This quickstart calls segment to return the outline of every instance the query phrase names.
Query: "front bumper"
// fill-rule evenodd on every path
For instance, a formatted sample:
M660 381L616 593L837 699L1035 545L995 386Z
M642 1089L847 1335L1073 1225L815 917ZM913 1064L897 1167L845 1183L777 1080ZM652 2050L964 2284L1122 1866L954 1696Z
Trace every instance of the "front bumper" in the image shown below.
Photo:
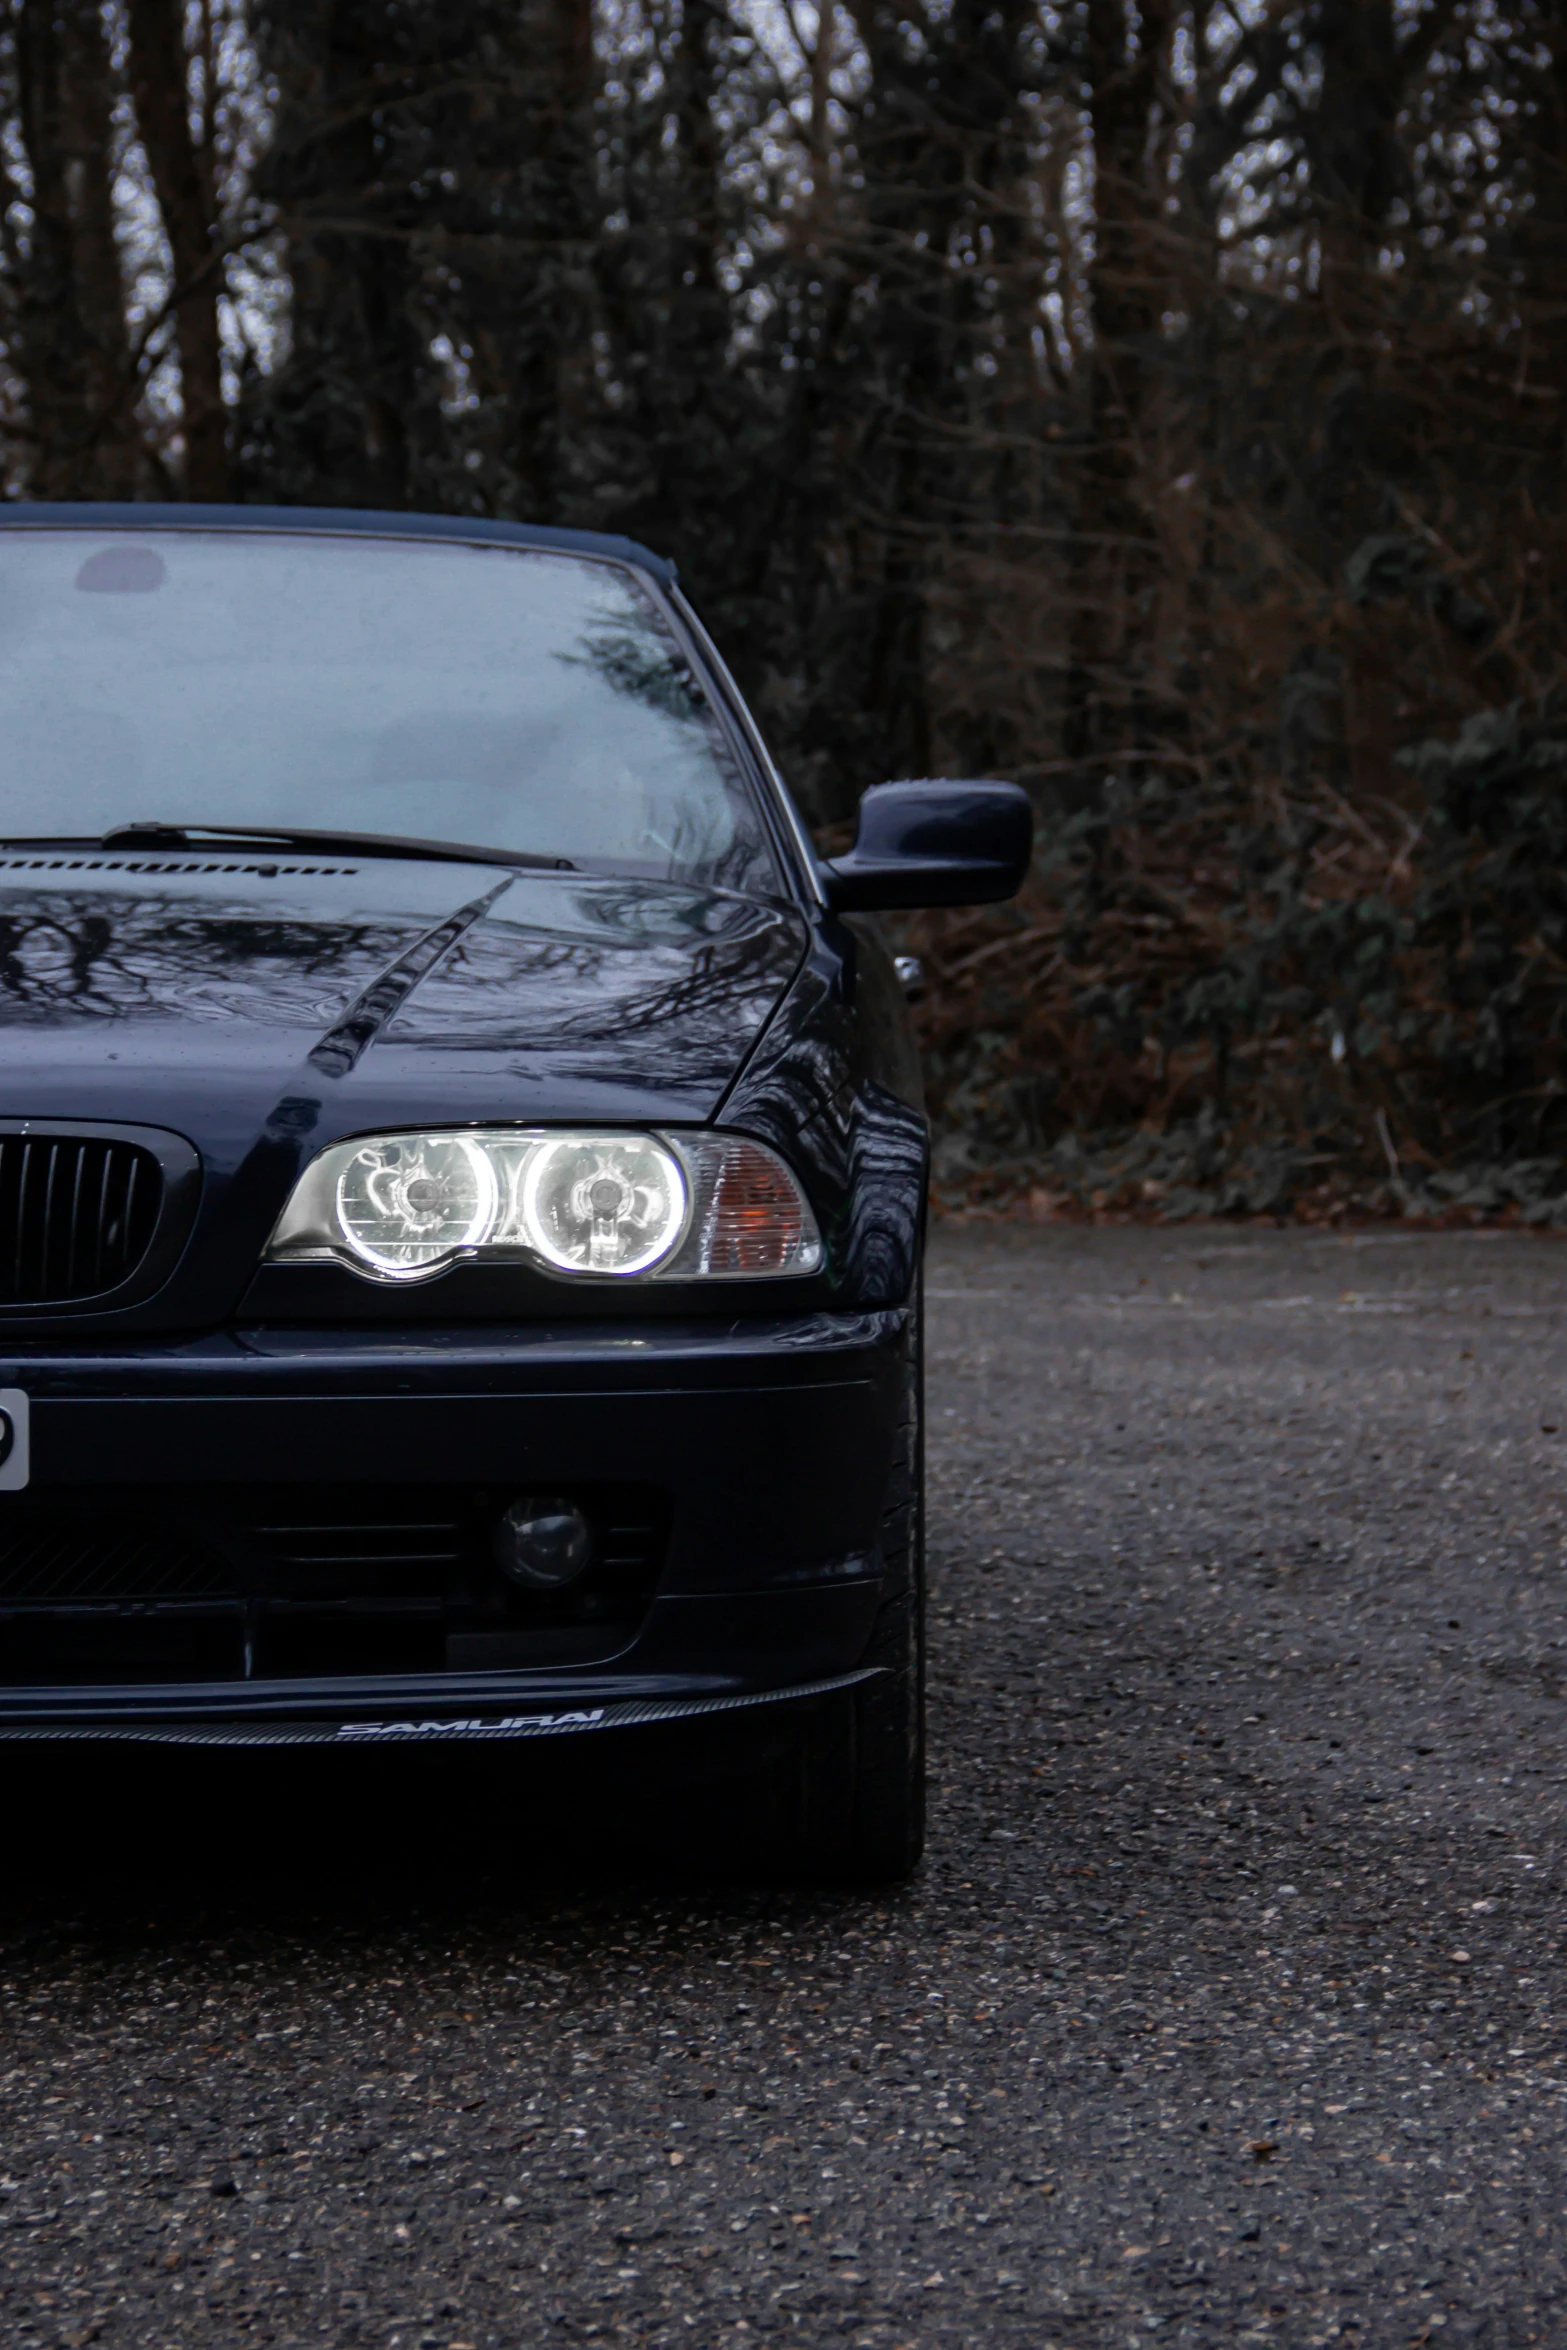
M506 1492L619 1482L665 1496L667 1535L650 1604L618 1653L587 1664L533 1664L518 1669L125 1679L100 1670L89 1685L30 1680L4 1662L6 1623L0 1620L0 1737L367 1743L568 1734L812 1696L858 1679L881 1591L879 1540L901 1400L905 1314L884 1312L712 1324L402 1333L262 1330L103 1353L56 1349L0 1359L0 1384L25 1388L32 1402L32 1504L104 1490L173 1501L199 1487L375 1486L389 1493L434 1477Z

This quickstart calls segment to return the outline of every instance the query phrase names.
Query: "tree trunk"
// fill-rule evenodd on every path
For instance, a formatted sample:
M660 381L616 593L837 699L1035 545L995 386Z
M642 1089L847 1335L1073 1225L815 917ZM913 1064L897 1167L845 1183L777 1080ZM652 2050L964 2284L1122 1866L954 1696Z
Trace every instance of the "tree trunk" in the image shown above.
M138 121L173 260L174 319L180 371L184 446L184 487L187 498L220 503L228 496L227 420L222 387L219 298L223 289L222 263L216 247L213 196L207 158L197 145L191 130L182 0L128 0L127 12L133 91Z
M1167 273L1160 256L1163 192L1154 163L1158 98L1177 11L1170 0L1143 0L1134 36L1125 0L1088 0L1085 58L1094 176L1094 253L1091 271L1092 349L1084 355L1083 445L1079 461L1073 615L1063 745L1068 757L1089 763L1092 776L1107 754L1135 738L1148 653L1155 549L1139 494L1149 394L1157 368L1152 346L1160 333Z
M133 496L138 470L137 437L132 416L134 391L124 312L125 290L115 229L111 190L113 74L100 11L92 0L24 0L14 21L19 129L32 177L32 236L16 292L17 327L10 355L26 385L32 444L27 487L40 498Z

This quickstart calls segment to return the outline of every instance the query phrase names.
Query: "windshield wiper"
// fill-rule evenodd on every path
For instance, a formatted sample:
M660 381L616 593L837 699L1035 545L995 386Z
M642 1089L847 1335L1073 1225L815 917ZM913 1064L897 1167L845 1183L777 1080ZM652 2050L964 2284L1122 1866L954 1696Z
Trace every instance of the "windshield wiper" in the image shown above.
M449 842L383 834L268 826L184 825L152 821L115 826L92 844L104 849L199 850L210 841L241 843L261 848L280 847L330 855L358 855L500 865L533 870L572 871L578 869L566 858Z

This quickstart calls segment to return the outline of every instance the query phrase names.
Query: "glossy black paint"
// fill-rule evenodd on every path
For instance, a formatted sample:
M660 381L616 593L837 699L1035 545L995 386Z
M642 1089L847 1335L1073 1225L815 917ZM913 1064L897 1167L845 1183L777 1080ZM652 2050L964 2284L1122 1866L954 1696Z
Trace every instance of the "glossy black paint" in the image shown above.
M616 1701L754 1695L855 1671L877 1603L880 1530L924 1220L928 1131L903 994L874 923L837 912L753 725L666 565L628 542L431 518L188 508L4 509L0 533L12 523L349 530L564 547L636 564L653 586L731 730L777 851L777 890L761 897L632 879L392 857L169 848L0 853L0 1113L6 1120L114 1124L185 1160L175 1225L185 1236L157 1282L72 1314L0 1315L0 1381L33 1397L34 1491L219 1482L476 1480L515 1494L606 1477L656 1484L670 1501L671 1544L652 1612L614 1666L374 1681L0 1691L0 1728L99 1730L361 1722L416 1705L431 1719ZM334 1265L262 1266L267 1238L303 1165L329 1141L389 1127L510 1122L733 1128L773 1144L799 1173L827 1242L824 1272L804 1282L693 1285L576 1282L517 1267L460 1266L412 1290L376 1285ZM996 806L965 835L974 868L999 856ZM873 813L867 852L887 851Z
M854 848L824 867L830 903L844 911L969 904L1005 900L1017 894L1028 869L1032 846L1032 807L1018 786L994 781L901 781L874 787L862 796Z
M333 1139L378 1128L489 1122L699 1125L710 1123L805 957L809 926L796 908L643 881L385 859L350 862L64 853L0 858L0 1102L11 1116L40 1120L88 1117L174 1132L197 1148L205 1171L200 1209L180 1263L156 1296L111 1307L99 1320L121 1329L212 1327L237 1312L289 1191L306 1160ZM353 1276L313 1266L273 1274L307 1314L387 1303ZM504 1313L534 1293L509 1284L493 1294Z
M400 1702L431 1709L561 1701L561 1686L644 1696L719 1696L853 1670L874 1612L883 1486L896 1411L901 1314L762 1317L748 1325L681 1324L633 1333L624 1323L484 1331L437 1326L386 1340L355 1332L230 1331L187 1341L25 1358L38 1487L379 1478L386 1487L440 1477L505 1482L514 1490L596 1480L611 1461L620 1480L657 1484L674 1498L673 1533L657 1598L636 1643L609 1669L586 1675L546 1668L473 1678L425 1675L410 1683L257 1684L87 1692L0 1689L0 1726L156 1718L167 1722L364 1719Z

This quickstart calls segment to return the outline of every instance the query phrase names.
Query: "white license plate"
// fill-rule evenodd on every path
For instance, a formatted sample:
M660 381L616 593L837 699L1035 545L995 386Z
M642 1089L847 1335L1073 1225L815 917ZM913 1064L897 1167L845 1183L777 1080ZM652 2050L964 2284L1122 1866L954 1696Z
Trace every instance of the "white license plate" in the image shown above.
M30 1469L29 1416L29 1398L24 1390L13 1388L0 1388L0 1492L20 1490L28 1484Z

